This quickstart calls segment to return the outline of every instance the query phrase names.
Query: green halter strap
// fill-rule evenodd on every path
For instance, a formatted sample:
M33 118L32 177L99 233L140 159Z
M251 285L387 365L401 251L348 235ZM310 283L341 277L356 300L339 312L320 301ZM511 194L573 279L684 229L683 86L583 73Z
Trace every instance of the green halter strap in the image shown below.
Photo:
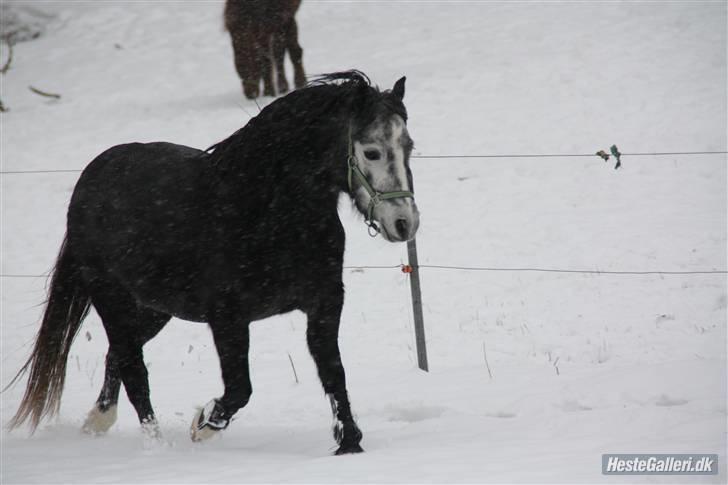
M352 137L352 129L350 123L349 127L348 144L348 159L347 157L348 171L347 176L349 191L353 196L353 188L352 179L355 175L358 181L370 196L370 200L367 211L365 222L369 228L369 234L374 238L380 231L378 225L373 221L372 217L374 208L382 202L391 199L408 197L414 199L414 193L410 191L403 191L381 192L374 189L358 165L354 149Z

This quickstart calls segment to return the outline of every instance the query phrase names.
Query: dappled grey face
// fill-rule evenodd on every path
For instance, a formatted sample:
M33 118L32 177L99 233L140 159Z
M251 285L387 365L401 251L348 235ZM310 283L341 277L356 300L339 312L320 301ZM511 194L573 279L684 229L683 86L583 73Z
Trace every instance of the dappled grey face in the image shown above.
M405 121L400 115L389 113L388 116L381 115L371 124L362 131L358 138L352 141L354 154L361 170L375 191L382 193L402 191L413 191L411 172L409 168L409 159L413 146L413 142L409 135ZM382 235L389 241L405 241L413 238L419 225L419 213L413 197L399 197L394 199L384 200L375 206L371 218L379 224ZM357 207L365 214L372 197L360 184L355 190L354 196Z

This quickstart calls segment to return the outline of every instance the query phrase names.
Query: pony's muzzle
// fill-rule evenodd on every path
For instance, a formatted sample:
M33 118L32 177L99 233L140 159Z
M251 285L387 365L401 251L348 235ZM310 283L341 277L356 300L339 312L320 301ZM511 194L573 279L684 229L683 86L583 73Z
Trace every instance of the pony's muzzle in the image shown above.
M416 206L412 200L410 200L402 205L395 202L386 201L381 204L382 208L382 215L379 221L382 228L382 234L388 241L395 242L403 242L413 239L419 227L419 213Z

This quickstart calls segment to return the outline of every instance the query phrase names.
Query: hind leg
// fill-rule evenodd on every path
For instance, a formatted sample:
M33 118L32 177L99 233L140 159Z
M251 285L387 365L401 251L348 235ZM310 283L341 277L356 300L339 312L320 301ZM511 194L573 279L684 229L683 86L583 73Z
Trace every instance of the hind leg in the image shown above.
M296 88L301 88L306 84L306 80L302 57L303 55L303 50L300 45L298 39L298 29L296 21L294 17L289 23L286 32L286 44L294 69L294 81Z
M104 384L94 407L89 413L82 428L84 432L92 434L104 433L115 423L117 416L117 406L121 382L121 375L117 358L110 348L106 358L106 366ZM139 337L142 345L153 338L164 326L171 319L168 315L150 310L137 310L137 317L136 322L139 328Z
M113 401L113 397L118 393L118 378L123 383L129 399L136 411L140 422L153 434L158 434L155 418L149 395L148 374L143 359L142 345L158 332L169 319L169 316L139 307L131 295L119 286L106 284L101 286L97 280L92 286L91 293L92 303L102 320L109 342L109 356L106 360L112 363L107 369L107 378L100 398L111 398L110 405Z
M93 408L89 412L85 421L82 427L82 431L89 434L97 434L107 432L115 422L117 417L117 407L118 399L121 383L120 375L117 362L112 353L108 352L106 359L106 366L104 383L100 394Z
M278 93L280 95L287 93L289 90L289 86L286 78L284 62L286 49L285 38L285 30L279 30L274 33L273 38L273 55L276 74L276 78Z
M264 96L270 96L272 97L276 95L273 80L273 72L274 64L273 60L274 34L266 33L261 42L259 54L259 60L264 91L263 92Z

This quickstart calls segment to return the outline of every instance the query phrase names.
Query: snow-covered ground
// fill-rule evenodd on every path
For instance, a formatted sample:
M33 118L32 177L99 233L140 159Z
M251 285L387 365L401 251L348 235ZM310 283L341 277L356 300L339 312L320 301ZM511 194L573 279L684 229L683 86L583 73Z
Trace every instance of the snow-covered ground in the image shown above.
M29 437L25 431L2 432L1 483L362 482L726 482L726 275L629 276L516 272L470 272L422 269L424 313L431 373L416 370L408 280L399 270L347 270L341 345L353 406L364 435L365 454L333 458L329 410L305 345L305 320L297 313L253 324L251 360L254 397L221 438L200 445L189 442L188 427L197 406L222 393L217 359L207 327L175 320L145 348L154 404L164 432L163 442L145 442L128 401L121 397L119 421L105 437L90 437L78 431L102 384L106 338L96 315L89 316L72 350L61 414ZM420 154L592 153L616 143L623 152L726 151L726 2L575 3L333 2L305 0L297 18L308 74L359 67L385 88L406 73L410 129ZM422 224L418 239L421 264L646 271L726 270L726 156L625 157L620 171L595 158L412 160ZM259 108L241 95L219 1L31 2L23 4L55 15L41 39L16 45L11 69L2 78L1 99L10 110L2 115L2 170L79 169L105 148L122 142L164 140L205 148L242 126ZM66 208L77 173L2 175L2 274L42 274L51 268L64 232ZM7 384L27 356L42 308L45 279L2 277L2 385ZM601 453L719 453L719 477L606 477L601 474ZM391 265L406 261L406 248L369 238L362 222L342 203L342 215L347 231L346 265ZM0 395L3 424L18 407L22 384ZM28 85L63 95L57 102L30 93ZM300 383L295 382L288 355L293 359Z

